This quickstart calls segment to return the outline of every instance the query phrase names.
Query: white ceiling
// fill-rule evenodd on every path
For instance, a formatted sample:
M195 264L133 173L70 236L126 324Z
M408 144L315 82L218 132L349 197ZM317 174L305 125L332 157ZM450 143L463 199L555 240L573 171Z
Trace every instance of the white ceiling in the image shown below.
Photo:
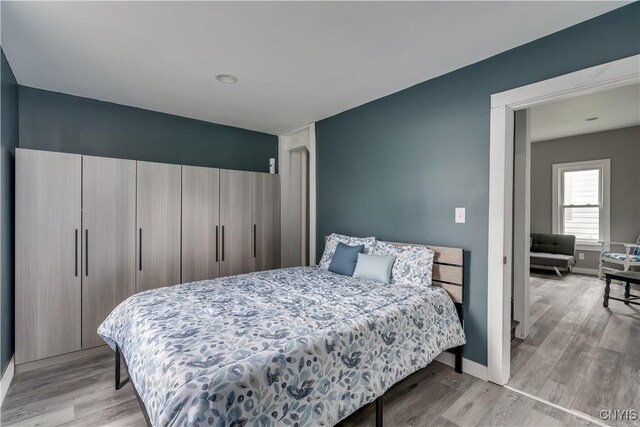
M614 1L568 2L218 2L2 2L2 45L18 81L22 85L81 96L276 134L284 133L478 61L619 7L627 3ZM240 80L235 86L215 82L214 76L221 73L235 74Z
M633 126L640 125L640 85L637 84L575 97L538 106L531 108L531 125L530 129L532 142L541 141ZM597 120L589 121L585 119L597 117Z

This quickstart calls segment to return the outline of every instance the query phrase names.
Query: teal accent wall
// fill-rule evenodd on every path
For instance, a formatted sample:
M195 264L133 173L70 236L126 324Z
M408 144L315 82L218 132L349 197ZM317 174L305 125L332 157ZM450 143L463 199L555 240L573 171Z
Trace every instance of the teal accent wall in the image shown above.
M0 48L0 78L1 82L0 89L0 375L4 373L14 351L14 207L14 161L15 149L18 145L18 86L14 75L1 47Z
M2 51L1 149L0 155L1 201L1 290L0 319L2 348L0 356L1 367L3 373L14 351L14 155L16 147L138 160L263 172L269 172L269 158L277 158L278 136L146 110L26 87L18 85L7 60Z
M168 163L263 172L269 172L269 158L277 158L278 144L277 136L228 126L85 98L19 86L20 148L24 148Z
M317 123L317 255L321 258L325 236L333 232L361 236L373 235L383 240L422 243L465 248L464 310L467 342L464 352L465 357L483 365L487 364L487 236L488 230L490 94L492 94L640 53L640 3L636 2L585 22L482 61L326 119ZM466 224L454 224L454 209L457 205L466 207Z

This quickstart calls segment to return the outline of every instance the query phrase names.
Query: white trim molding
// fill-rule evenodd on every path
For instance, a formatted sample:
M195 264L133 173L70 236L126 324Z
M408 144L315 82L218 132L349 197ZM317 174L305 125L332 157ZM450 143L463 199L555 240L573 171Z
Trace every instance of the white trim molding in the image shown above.
M463 357L463 372L485 381L488 379L487 372L487 367L483 365ZM434 360L444 364L450 367L455 367L455 356L451 353L447 352L443 352L437 356Z
M3 402L15 373L15 367L14 356L12 356L9 362L1 379L0 384L0 406Z
M640 83L640 54L629 57L492 95L491 99L490 128L490 178L488 236L488 277L487 322L488 380L504 386L508 381L510 376L510 321L512 253L513 219L512 199L513 177L514 127L514 111L545 103L623 86Z
M303 194L303 197L308 197L308 242L303 235L301 243L303 247L300 251L305 252L308 247L309 261L310 265L314 265L316 257L316 190L317 186L316 167L316 141L315 122L284 135L278 135L279 145L278 153L279 163L279 170L281 186L281 254L286 254L289 237L289 233L292 232L290 224L298 221L292 221L288 214L290 209L289 192L291 182L290 164L292 153L303 154L308 157L308 170L306 174L308 178L308 193Z

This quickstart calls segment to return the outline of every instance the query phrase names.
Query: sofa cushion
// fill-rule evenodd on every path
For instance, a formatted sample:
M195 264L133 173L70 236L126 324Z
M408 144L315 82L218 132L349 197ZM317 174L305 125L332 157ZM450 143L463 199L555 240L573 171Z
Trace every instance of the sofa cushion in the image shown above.
M570 255L560 254L545 253L535 252L530 252L530 263L531 265L555 267L562 268L567 268L572 267L576 263L574 256Z
M531 252L553 254L561 254L573 256L575 249L575 236L571 235L551 234L531 233L532 242L531 247Z

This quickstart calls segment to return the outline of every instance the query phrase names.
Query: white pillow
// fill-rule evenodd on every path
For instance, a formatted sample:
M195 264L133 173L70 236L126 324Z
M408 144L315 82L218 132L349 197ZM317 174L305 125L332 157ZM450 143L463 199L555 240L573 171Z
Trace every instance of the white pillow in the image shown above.
M396 258L392 270L390 283L395 284L423 284L429 286L432 284L432 272L434 256L434 252L425 246L419 246L407 245L401 246L395 245L385 242L377 242L372 254L377 255L394 255Z
M335 252L336 246L340 242L350 246L356 246L362 244L364 245L364 253L369 255L376 244L375 237L358 238L334 233L329 236L326 243L324 251L318 267L322 269L328 270L332 258Z
M359 253L357 257L357 262L352 277L357 278L377 281L389 284L392 270L392 266L395 260L395 256L391 255L371 255Z

